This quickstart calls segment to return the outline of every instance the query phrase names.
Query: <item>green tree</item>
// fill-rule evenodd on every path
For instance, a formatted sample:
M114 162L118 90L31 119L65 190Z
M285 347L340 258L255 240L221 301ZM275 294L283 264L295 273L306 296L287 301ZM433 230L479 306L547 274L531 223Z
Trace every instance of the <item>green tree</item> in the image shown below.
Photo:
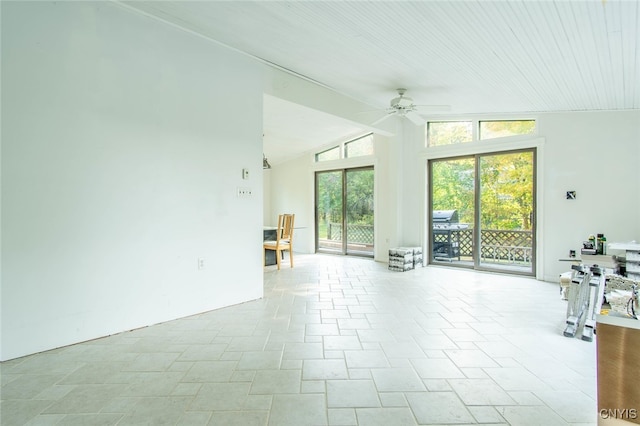
M322 237L326 238L328 226L330 222L340 222L342 211L342 171L333 171L331 172L325 172L317 174L318 183L317 198L318 220L319 232Z
M352 224L373 225L373 208L374 174L371 168L366 170L356 170L347 172L347 187L346 200L347 204L346 209L348 222Z
M521 135L532 134L535 129L535 120L500 120L496 121L480 121L480 139L484 140L489 139L503 137L517 135Z
M480 179L481 195L480 199L481 225L483 229L524 230L532 230L531 215L533 211L533 154L529 152L507 154L480 156ZM475 160L471 157L460 159L433 162L432 168L432 201L434 210L457 210L460 222L474 225Z
M532 153L528 152L485 156L481 157L480 165L481 175L481 225L485 229L531 230L531 214L533 210L533 164Z
M436 146L454 144L469 142L473 141L473 123L470 121L454 122L429 122L427 134L428 142L428 146Z
M474 158L463 158L454 160L440 161L433 163L432 170L432 192L433 210L458 210L459 221L463 223L473 224L474 220L474 215L473 211L474 203L474 189L475 185L474 166Z
M373 209L374 173L373 169L365 169L361 170L347 170L346 200L346 209L348 224L373 225L374 217ZM343 171L331 171L318 173L317 177L318 181L317 200L319 234L323 237L327 237L327 231L330 223L342 223L343 183Z

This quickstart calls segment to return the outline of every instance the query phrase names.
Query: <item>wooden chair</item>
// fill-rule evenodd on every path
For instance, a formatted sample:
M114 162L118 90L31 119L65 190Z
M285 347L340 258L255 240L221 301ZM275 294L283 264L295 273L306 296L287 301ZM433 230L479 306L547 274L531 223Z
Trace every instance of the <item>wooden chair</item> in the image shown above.
M263 246L263 264L265 264L266 250L274 250L276 253L276 259L277 269L279 270L281 265L282 251L289 251L290 257L290 266L292 269L294 264L293 259L292 240L293 238L294 214L281 214L278 218L278 222L276 236L276 241L264 241Z

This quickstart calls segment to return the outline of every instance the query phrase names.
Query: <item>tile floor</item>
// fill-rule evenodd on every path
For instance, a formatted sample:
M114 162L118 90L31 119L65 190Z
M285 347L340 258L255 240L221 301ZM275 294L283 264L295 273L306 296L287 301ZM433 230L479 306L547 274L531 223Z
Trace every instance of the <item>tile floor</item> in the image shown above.
M265 268L265 295L263 299L97 340L2 363L1 425L378 425L496 424L505 425L596 425L595 344L562 336L566 302L560 301L558 285L525 278L435 267L390 273L384 264L365 259L318 255L296 255L296 268Z

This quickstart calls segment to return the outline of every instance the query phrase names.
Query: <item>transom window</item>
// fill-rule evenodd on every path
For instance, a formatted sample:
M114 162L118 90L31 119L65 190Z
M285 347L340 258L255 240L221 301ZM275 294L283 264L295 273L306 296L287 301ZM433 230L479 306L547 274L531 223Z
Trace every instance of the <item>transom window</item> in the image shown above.
M484 120L462 121L431 121L427 123L426 130L426 145L430 147L456 144L514 136L535 134L536 128L536 120L525 119L527 120Z
M372 133L347 141L323 151L315 154L315 161L318 162L336 160L343 158L351 158L372 155L374 154L373 135Z
M335 160L342 158L341 157L341 146L337 146L321 152L316 154L316 162Z
M479 121L479 139L483 140L511 136L533 134L535 130L535 120L502 120L498 121Z
M427 127L427 138L429 146L437 146L462 143L473 141L473 122L469 121L444 121L440 122L428 122Z
M360 138L344 143L345 151L345 157L349 158L369 155L373 155L373 135L369 134Z

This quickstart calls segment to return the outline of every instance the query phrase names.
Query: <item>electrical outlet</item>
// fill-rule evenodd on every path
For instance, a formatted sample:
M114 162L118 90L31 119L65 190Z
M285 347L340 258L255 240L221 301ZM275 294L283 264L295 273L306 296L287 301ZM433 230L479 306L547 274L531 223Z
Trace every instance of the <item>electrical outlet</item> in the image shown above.
M247 168L243 168L242 171L242 178L246 180L249 179L249 170Z
M237 187L237 197L242 198L248 198L252 197L252 189L249 187Z
M198 269L200 270L204 269L205 262L204 258L198 258Z

